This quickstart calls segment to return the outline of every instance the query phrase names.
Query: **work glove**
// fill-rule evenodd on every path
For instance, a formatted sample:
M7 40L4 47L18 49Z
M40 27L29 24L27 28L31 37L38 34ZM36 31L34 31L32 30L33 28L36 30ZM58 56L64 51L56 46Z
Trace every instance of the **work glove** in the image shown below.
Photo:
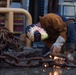
M69 53L66 55L68 59L73 61L74 59L73 54L71 53Z
M52 46L50 49L55 53L59 53L60 52L62 47L65 42L65 39L61 36L59 36L56 41Z

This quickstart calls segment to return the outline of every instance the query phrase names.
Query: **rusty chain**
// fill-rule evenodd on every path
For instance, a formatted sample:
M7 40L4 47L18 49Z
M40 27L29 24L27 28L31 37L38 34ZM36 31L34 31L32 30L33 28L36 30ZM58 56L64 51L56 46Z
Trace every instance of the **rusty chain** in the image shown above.
M32 53L27 54L21 53L18 55L17 55L19 51L23 52L24 50L24 48L21 44L21 43L20 39L15 36L13 36L15 35L8 30L9 29L4 28L0 28L0 53L1 51L0 56L0 60L12 66L19 67L32 67L41 66L45 63L46 63L50 66L57 65L55 66L66 67L75 67L76 69L76 61L72 60L70 60L64 55L59 54L55 54L50 52L48 55L51 55L53 57L57 56L57 57L65 59L63 63L59 63L57 62L62 60L54 60L54 58L49 58L49 56L47 57L39 55L38 56L38 52ZM14 54L9 52L9 50L13 50L16 51L17 54L15 56ZM8 52L10 53L7 53Z
M62 63L57 63L56 60L48 58L41 57L37 57L25 58L20 58L17 56L12 55L12 54L5 53L1 55L0 54L0 59L4 62L12 66L19 67L34 67L41 66L45 63L48 63L49 65L49 67L54 65L62 67L69 67L76 68L76 62L68 59L66 56L58 54L53 54L53 53L50 55L55 56L65 58L65 62L61 64ZM66 60L67 60L67 61L66 62ZM25 63L22 63L23 62ZM69 62L71 63L68 63ZM74 64L73 65L73 63L74 63Z

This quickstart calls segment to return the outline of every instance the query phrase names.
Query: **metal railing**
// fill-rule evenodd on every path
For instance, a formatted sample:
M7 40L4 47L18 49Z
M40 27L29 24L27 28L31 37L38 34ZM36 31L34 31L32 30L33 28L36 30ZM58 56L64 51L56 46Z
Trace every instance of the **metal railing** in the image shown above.
M6 29L7 28L12 32L14 32L13 28L14 26L13 22L14 23L13 21L14 17L14 13L20 13L24 15L25 15L26 19L26 24L25 25L27 26L31 24L32 24L32 18L30 14L27 10L20 8L0 8L0 13L3 13L8 14L7 21L8 21L8 25L5 25ZM26 41L26 47L31 47L31 42L28 38Z

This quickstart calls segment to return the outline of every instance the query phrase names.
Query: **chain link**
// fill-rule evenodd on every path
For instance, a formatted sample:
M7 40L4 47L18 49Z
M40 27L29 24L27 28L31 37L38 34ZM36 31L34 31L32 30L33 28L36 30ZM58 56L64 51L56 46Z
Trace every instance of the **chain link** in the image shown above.
M50 58L45 58L45 57L31 57L31 58L24 58L22 57L22 58L19 58L18 56L12 55L13 54L3 53L2 55L0 55L0 58L4 62L12 66L15 66L15 67L37 67L37 66L42 66L43 65L43 63L48 63L49 64L49 68L50 66L56 65L56 66L60 66L60 67L73 67L73 68L76 68L76 62L71 60L71 61L68 58L66 58L66 56L63 55L60 55L60 54L51 54L52 56L62 57L62 58L65 58L65 62L61 64L61 63L57 63L57 60L51 59ZM71 64L71 63L74 63L74 64ZM70 63L67 63L70 62ZM66 61L66 60L68 60ZM69 61L67 62L67 61ZM21 54L22 55L22 54Z
M34 53L30 53L26 55L27 54L24 54L20 53L17 57L18 52L21 51L21 53L24 49L24 48L21 44L21 40L19 38L15 37L13 33L11 33L8 29L4 28L0 28L0 60L10 65L18 67L31 67L42 66L44 62L45 63L48 63L50 67L51 66L56 65L56 66L65 67L76 67L76 61L72 60L69 60L65 55L55 54L51 52L48 53L44 56L38 56L38 54L37 52L34 56ZM59 60L54 60L54 58L49 58L49 54L50 55L53 57L57 56L57 57L65 59L64 62L64 63L60 64L62 63L57 63L62 61L58 59ZM7 52L9 52L10 49L11 51L13 51L11 50L16 51L17 54L15 55L12 53L8 53ZM6 52L5 54L5 50Z

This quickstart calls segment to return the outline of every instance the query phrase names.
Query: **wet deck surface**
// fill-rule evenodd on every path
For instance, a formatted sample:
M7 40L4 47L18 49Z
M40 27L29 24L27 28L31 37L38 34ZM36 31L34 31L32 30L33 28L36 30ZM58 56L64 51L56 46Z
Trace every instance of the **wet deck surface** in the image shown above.
M51 67L51 68L38 67L36 68L1 68L0 71L0 75L76 75L76 68L71 68L70 70L70 68L56 69Z

